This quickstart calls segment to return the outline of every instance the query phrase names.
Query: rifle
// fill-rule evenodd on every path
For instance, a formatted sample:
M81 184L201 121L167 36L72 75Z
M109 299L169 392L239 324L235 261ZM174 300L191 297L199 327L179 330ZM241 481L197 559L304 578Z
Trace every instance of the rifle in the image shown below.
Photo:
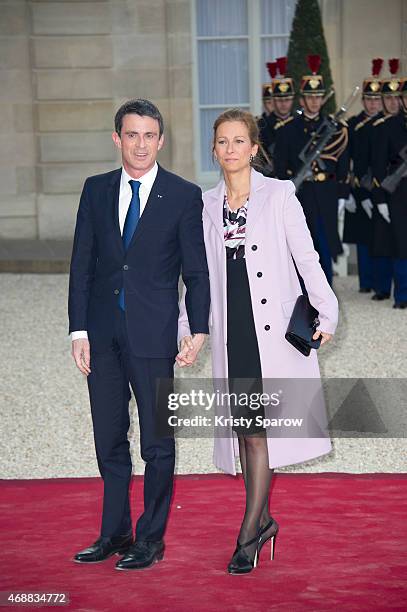
M333 135L340 127L339 122L343 116L349 109L351 105L355 100L360 88L357 85L350 96L333 116L326 116L318 129L303 148L298 157L303 163L300 169L293 179L297 192L305 179L312 176L311 166L314 161L318 160L321 169L325 169L325 164L320 156Z
M398 155L402 160L401 164L397 168L392 174L387 176L383 181L381 185L383 189L390 193L394 192L403 178L407 175L407 145L405 145L400 151Z

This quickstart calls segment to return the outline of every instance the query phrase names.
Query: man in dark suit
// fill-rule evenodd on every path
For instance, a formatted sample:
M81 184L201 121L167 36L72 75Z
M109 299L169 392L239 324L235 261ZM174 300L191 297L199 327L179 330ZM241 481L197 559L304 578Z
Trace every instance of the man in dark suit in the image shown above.
M116 112L113 139L122 156L122 168L86 179L81 197L77 218L70 271L69 298L69 330L72 335L72 353L77 366L87 377L98 466L104 482L103 512L100 536L94 544L76 554L75 561L85 563L102 561L117 552L125 555L116 565L116 569L137 569L147 567L163 557L164 545L163 538L171 499L175 456L174 438L170 431L165 437L157 432L157 423L166 407L155 401L158 380L172 380L177 346L178 318L178 280L181 272L186 289L185 302L194 345L199 350L208 331L210 292L202 225L202 195L199 187L163 169L155 160L164 143L162 115L150 101L138 99L127 102ZM130 385L136 399L140 425L141 456L145 462L144 485L144 511L137 522L134 543L129 502L129 489L132 467L128 441Z

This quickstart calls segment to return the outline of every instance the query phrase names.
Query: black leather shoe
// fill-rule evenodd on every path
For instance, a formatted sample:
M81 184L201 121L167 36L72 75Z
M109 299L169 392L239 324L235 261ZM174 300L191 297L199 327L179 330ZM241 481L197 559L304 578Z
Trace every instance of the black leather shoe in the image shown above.
M111 538L102 536L98 538L94 544L87 548L77 553L74 557L74 561L81 563L97 563L105 560L115 554L125 554L129 549L133 543L133 538L132 534L125 536L115 536Z
M369 293L373 290L370 288L364 287L360 287L359 290L360 293Z
M157 542L145 541L136 541L121 560L117 562L116 569L120 570L143 569L151 566L156 562L163 559L164 553L164 543L162 540Z
M381 301L390 298L390 294L388 293L384 293L378 292L374 294L371 299L377 301Z
M398 309L406 309L407 307L407 302L405 301L401 302L398 302L394 303L393 308Z

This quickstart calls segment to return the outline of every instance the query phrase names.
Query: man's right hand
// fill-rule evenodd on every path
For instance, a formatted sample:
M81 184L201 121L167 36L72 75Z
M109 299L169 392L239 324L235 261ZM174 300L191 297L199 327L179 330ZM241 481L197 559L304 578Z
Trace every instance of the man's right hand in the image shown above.
M72 341L72 355L75 361L76 365L81 372L87 376L91 373L90 364L90 345L89 340L84 338L80 338Z

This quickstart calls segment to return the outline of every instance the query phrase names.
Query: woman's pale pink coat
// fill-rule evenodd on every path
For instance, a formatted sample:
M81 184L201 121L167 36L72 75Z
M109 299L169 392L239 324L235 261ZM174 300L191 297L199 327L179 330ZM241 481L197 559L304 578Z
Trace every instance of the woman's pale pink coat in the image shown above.
M319 311L320 330L333 334L336 330L338 315L338 303L321 267L305 219L301 205L296 197L293 182L268 178L252 169L246 228L246 262L263 379L288 378L320 378L320 374L316 351L311 349L311 356L305 357L286 341L285 333L296 299L302 292L292 260L291 253L305 282L311 304ZM225 184L223 178L216 187L204 193L203 227L209 269L211 296L210 335L213 379L226 379L228 375L227 359L226 258L223 233L223 203ZM269 464L271 468L302 462L329 452L331 448L330 437L294 438L273 438L268 435ZM220 470L236 475L235 456L239 453L236 435L230 431L229 437L214 438L214 463ZM182 303L179 322L179 339L190 333L185 308ZM260 302L265 298L266 304Z

